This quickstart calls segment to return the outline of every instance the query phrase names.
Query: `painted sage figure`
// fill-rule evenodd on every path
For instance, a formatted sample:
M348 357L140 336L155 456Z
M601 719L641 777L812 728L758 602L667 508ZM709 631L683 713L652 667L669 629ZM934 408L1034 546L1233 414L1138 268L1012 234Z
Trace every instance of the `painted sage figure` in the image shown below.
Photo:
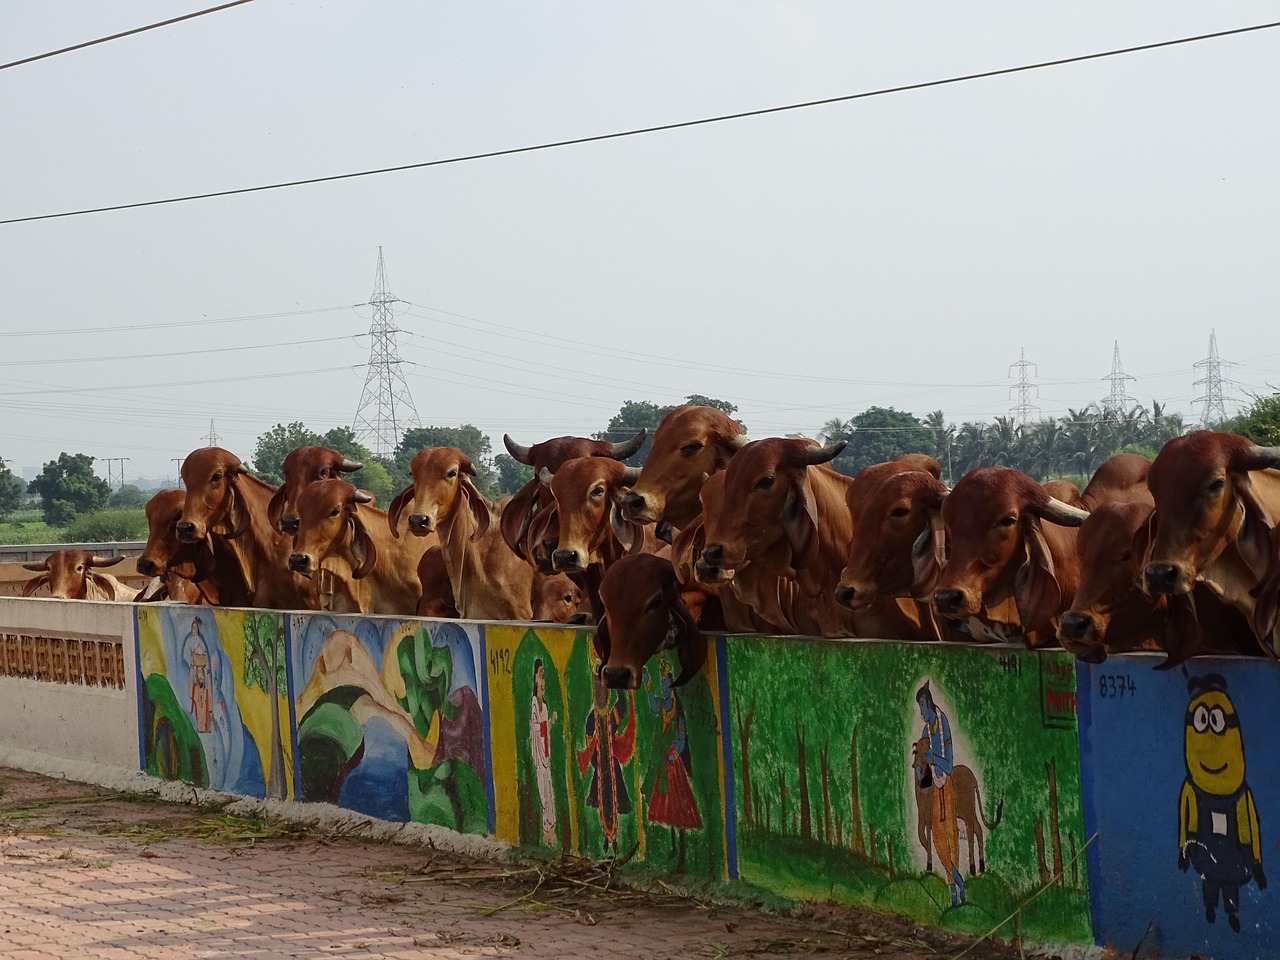
M541 809L542 842L551 847L557 844L556 830L557 826L556 802L551 771L551 726L558 721L558 713L550 713L545 698L545 674L542 658L536 658L533 665L534 687L531 703L530 732L530 744L534 765L538 796Z

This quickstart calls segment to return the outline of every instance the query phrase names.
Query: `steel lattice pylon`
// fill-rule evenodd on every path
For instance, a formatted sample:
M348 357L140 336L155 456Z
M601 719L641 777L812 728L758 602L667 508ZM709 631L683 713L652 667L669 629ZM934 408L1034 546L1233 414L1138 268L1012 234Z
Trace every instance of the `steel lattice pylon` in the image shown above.
M1140 404L1137 400L1127 394L1125 387L1127 381L1137 381L1134 377L1125 373L1122 369L1118 341L1113 341L1113 363L1111 373L1102 379L1110 381L1111 387L1109 395L1103 400L1102 405L1103 412L1109 417L1117 417L1122 416Z
M1209 357L1192 365L1197 369L1203 369L1206 375L1193 383L1197 387L1204 386L1205 393L1191 402L1203 404L1202 426L1212 428L1226 419L1226 404L1223 390L1224 384L1233 384L1233 381L1224 379L1222 375L1223 366L1235 366L1231 362L1222 360L1219 356L1216 339L1216 331L1211 331L1209 347Z
M397 301L388 288L382 250L379 246L375 291L369 303L372 309L372 321L370 329L371 347L367 376L352 427L357 439L379 457L386 458L393 456L405 430L420 426L417 412L401 367L396 336L399 332L395 324L393 306Z

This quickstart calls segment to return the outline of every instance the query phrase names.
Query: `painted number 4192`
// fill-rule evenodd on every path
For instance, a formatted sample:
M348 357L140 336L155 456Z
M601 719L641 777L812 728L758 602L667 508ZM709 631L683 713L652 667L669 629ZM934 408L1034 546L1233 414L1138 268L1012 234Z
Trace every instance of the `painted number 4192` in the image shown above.
M1136 685L1132 677L1126 674L1099 674L1099 696L1105 698L1116 698L1131 697L1136 695Z

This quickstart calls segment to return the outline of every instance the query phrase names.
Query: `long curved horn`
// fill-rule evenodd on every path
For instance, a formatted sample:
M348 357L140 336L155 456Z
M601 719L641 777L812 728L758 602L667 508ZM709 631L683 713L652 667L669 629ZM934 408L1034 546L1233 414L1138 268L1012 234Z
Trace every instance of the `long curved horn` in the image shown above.
M629 440L612 444L612 458L616 460L624 460L638 452L642 446L648 434L647 428L642 428L635 436Z
M48 570L48 563L47 559L37 562L26 562L22 563L22 568L32 571L43 572Z
M123 561L126 557L122 556L107 558L95 555L90 558L88 566L93 567L106 567L115 565Z
M375 498L367 492L357 489L352 497L356 503L369 504L374 502Z
M629 487L634 485L639 479L641 472L641 467L628 466L621 474L618 481L619 485Z
M1049 497L1047 503L1035 511L1043 518L1060 525L1078 527L1090 516L1090 512L1065 503L1053 497Z
M529 466L533 465L532 455L530 446L523 446L513 441L509 435L504 434L503 439L504 445L511 456L516 460L521 463Z
M824 447L814 446L807 448L805 461L808 466L817 465L831 461L843 451L847 444L848 440L841 440Z
M344 473L357 471L363 468L363 463L357 462L344 458L337 468L339 471Z

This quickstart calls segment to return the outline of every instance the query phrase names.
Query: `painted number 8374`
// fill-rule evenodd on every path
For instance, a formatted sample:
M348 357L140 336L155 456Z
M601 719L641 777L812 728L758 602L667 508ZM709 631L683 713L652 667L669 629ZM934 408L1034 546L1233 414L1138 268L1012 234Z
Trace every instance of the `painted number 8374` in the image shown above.
M1136 684L1130 675L1124 674L1105 674L1098 675L1099 691L1099 696L1103 698L1115 698L1132 697L1136 695Z

